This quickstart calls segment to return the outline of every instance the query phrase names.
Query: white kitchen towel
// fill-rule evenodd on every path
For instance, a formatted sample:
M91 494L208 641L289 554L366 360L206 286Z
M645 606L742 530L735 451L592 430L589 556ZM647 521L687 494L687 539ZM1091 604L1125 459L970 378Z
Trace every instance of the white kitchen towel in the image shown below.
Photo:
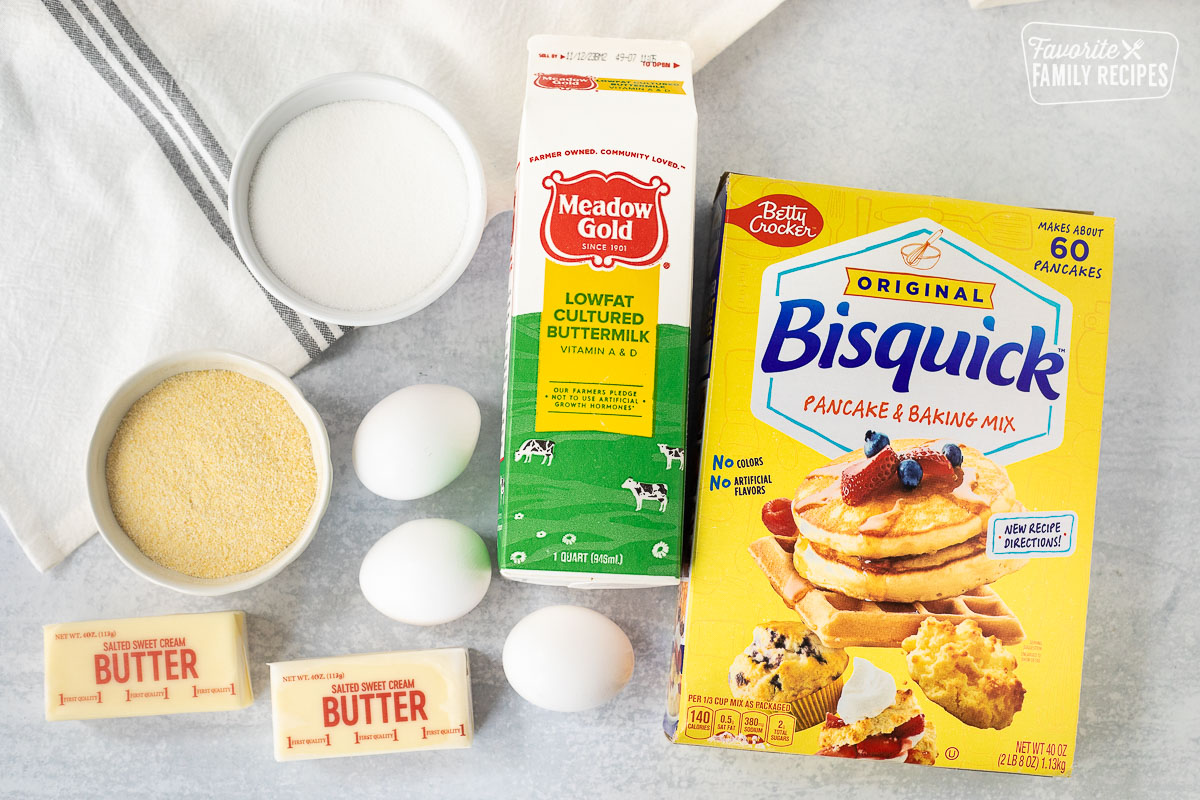
M320 74L371 70L408 79L440 98L471 133L486 168L490 214L510 205L528 36L543 32L682 39L692 44L697 69L769 12L781 0L679 0L482 2L478 0L299 2L292 0L171 0L6 0L0 7L0 396L0 514L36 567L45 571L94 533L82 476L87 443L98 411L119 382L147 362L174 351L203 347L229 348L268 361L291 375L334 343L346 330L297 315L265 294L239 260L228 227L226 201L231 156L255 118L282 94Z

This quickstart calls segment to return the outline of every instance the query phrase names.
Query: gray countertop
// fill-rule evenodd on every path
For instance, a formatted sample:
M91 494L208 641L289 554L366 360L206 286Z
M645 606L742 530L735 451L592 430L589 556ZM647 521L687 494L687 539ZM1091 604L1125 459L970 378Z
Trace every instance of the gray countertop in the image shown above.
M697 74L700 124L697 212L704 221L719 173L729 170L812 181L1052 207L1091 209L1118 219L1100 481L1075 776L1067 780L926 769L669 745L661 732L675 597L674 589L584 592L511 583L496 576L481 606L461 620L429 630L392 623L369 607L356 586L360 558L377 538L404 520L428 516L452 517L477 529L494 546L509 215L492 220L468 272L442 300L409 320L353 333L296 378L329 427L335 470L332 504L315 540L298 561L264 586L224 599L189 598L148 584L124 568L97 537L47 574L36 573L8 532L0 532L1 658L0 796L299 796L416 797L725 795L743 797L805 794L948 797L1186 795L1200 786L1197 590L1197 397L1200 273L1193 265L1200 198L1196 148L1200 109L1192 64L1200 41L1200 7L1175 0L1058 0L985 12L969 12L966 0L878 3L865 0L794 1L767 19ZM267 660L445 645L471 647L478 734L473 750L278 764L271 759ZM41 624L60 621L232 608L248 612L256 703L245 712L51 724L42 721ZM448 382L470 390L484 410L480 445L466 473L450 487L425 500L403 503L376 498L358 483L349 460L356 423L380 397L413 382ZM507 630L527 612L554 603L581 603L611 616L630 635L638 658L633 680L617 700L592 712L563 716L527 705L508 687L499 662ZM1030 102L1018 34L1029 19L1172 31L1182 42L1174 89L1164 100L1046 107Z

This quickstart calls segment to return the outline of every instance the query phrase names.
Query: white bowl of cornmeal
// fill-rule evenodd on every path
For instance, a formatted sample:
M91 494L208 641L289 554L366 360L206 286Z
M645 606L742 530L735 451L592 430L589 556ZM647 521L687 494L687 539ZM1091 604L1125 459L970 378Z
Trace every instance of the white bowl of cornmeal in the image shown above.
M320 415L291 380L270 365L240 354L217 349L178 353L145 366L116 389L97 420L87 457L87 492L97 528L122 563L148 581L191 595L216 596L252 588L275 576L302 554L314 537L331 496L332 468L328 435Z
M323 77L301 86L268 109L251 128L233 163L229 201L231 227L237 248L250 271L272 296L303 315L346 326L379 325L414 314L444 294L463 273L477 248L486 217L485 184L481 162L465 130L443 105L421 88L397 78L369 73L346 73Z

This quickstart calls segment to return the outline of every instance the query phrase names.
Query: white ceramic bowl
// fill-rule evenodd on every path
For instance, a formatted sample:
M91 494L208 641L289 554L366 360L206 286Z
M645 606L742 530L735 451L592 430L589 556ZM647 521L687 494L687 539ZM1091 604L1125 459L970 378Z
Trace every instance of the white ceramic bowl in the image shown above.
M465 130L443 105L422 89L398 78L370 73L341 73L322 77L301 86L271 106L252 126L233 161L229 197L229 209L232 233L242 258L254 276L275 297L298 312L314 318L343 325L359 326L384 324L413 314L431 304L449 289L465 270L478 246L485 221L486 205L485 182L482 164ZM442 128L457 149L467 174L468 214L461 243L438 279L424 291L401 304L370 310L348 310L323 305L297 293L275 275L262 257L254 241L249 221L249 187L257 163L264 149L279 130L296 117L319 106L346 100L378 100L405 105L422 113Z
M300 555L312 540L329 502L332 480L332 470L328 435L321 417L292 381L273 367L243 355L222 350L201 350L179 353L149 364L128 379L118 388L100 414L88 450L86 475L89 500L100 534L126 566L149 581L187 594L213 596L245 590L260 584L277 574ZM253 570L224 578L210 579L193 577L160 565L142 553L117 522L110 505L106 479L107 453L121 421L134 403L163 380L183 372L212 369L235 371L261 382L280 392L304 426L310 439L317 476L316 495L304 526L293 543L269 562Z

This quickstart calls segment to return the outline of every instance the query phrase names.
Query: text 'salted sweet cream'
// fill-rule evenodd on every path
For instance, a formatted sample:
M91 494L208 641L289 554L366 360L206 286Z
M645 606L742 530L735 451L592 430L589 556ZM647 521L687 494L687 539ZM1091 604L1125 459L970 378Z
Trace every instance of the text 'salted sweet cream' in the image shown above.
M45 716L49 721L232 710L246 707L253 702L247 659L245 616L238 611L51 624L44 627L45 671Z

